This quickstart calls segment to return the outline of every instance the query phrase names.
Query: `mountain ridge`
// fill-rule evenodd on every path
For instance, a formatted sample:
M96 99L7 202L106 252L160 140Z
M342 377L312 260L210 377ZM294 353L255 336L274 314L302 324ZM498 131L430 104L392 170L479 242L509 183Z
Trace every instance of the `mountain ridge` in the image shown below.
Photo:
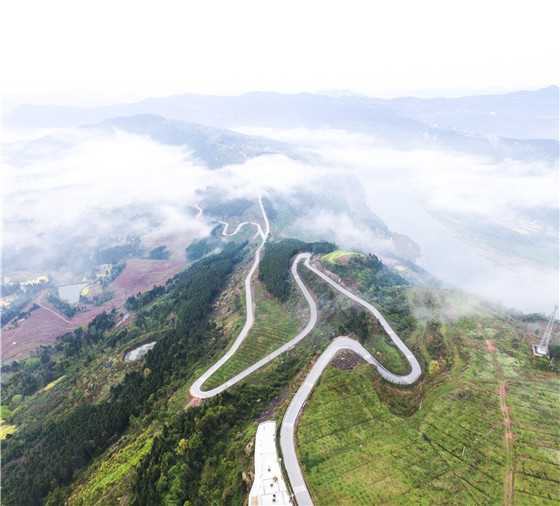
M213 126L232 127L241 124L262 124L270 120L277 125L283 120L286 127L310 113L315 126L326 119L329 125L341 125L343 119L355 116L356 112L382 113L385 118L424 123L437 122L457 125L458 113L466 109L469 114L467 126L481 128L490 119L493 125L480 133L493 133L505 137L558 139L558 86L550 86L536 91L522 90L501 95L475 95L458 98L424 98L407 97L384 99L355 95L332 96L308 93L286 94L271 92L252 92L235 96L204 95L189 93L160 97L148 98L138 102L90 108L82 108L63 106L21 105L4 116L5 125L18 128L30 125L45 127L52 126L72 126L101 121L110 117L143 113L159 114L169 118L196 122ZM529 119L533 122L527 128L521 125Z

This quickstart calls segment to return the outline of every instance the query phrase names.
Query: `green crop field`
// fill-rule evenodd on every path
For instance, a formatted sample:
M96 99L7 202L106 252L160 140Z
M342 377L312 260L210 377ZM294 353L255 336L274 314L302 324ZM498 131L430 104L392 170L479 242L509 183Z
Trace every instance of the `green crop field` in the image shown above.
M331 262L329 263L334 263L339 259L343 257L352 255L365 257L364 253L353 252L341 250L336 250L321 257L321 260Z
M259 285L256 291L257 308L255 314L255 322L248 336L237 351L203 386L204 390L215 388L275 350L297 335L300 325L296 317L289 312L286 307L280 304L274 299L266 297L264 289Z
M418 410L410 417L397 414L379 387L380 381L372 367L361 365L351 372L329 367L314 391L299 422L296 444L306 481L316 504L503 504L506 490L506 475L510 473L509 487L515 504L557 504L560 500L560 379L558 375L537 370L532 364L528 346L514 347L515 335L504 326L492 334L497 338L494 354L483 348L489 329L471 332L467 341L473 347L467 365L458 366L431 383L425 380L412 390L425 393Z

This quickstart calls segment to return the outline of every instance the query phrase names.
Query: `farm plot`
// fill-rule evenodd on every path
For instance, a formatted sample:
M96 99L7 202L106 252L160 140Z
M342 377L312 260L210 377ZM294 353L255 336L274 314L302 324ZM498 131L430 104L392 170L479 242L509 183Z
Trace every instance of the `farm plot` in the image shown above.
M503 420L494 384L457 384L433 393L429 403L431 407L409 418L400 417L390 412L386 404L381 402L372 381L372 367L360 366L350 374L330 367L311 397L298 425L297 440L302 468L312 496L317 504L374 504L387 502L400 504L471 503L497 504L503 500L503 486L505 463Z
M103 311L108 312L115 308L119 309L124 306L127 298L132 295L149 290L155 285L165 285L166 281L186 267L187 263L157 260L139 259L134 259L129 262L124 270L106 289L106 293L112 294L111 298L101 305L96 305L89 303L80 304L83 309L76 313L72 318L68 319L59 314L55 308L50 307L43 291L35 300L42 306L31 313L30 317L18 323L18 326L11 325L2 329L1 349L2 360L14 359L19 360L26 358L41 345L53 344L57 337L73 330L80 326L85 326Z
M558 422L558 406L560 406L560 378L551 376L508 382L507 389L508 404L511 409L513 449L515 458L514 491L515 498L517 503L545 504L560 503L560 426Z
M348 262L348 257L352 256L356 256L365 257L364 253L355 252L340 250L336 250L321 257L321 260L326 261L332 263L337 263L337 261L342 261L340 260L344 258Z
M270 353L294 337L300 328L299 320L274 299L266 297L264 289L260 286L256 290L257 309L255 315L255 322L248 336L237 351L204 385L205 390L217 387Z

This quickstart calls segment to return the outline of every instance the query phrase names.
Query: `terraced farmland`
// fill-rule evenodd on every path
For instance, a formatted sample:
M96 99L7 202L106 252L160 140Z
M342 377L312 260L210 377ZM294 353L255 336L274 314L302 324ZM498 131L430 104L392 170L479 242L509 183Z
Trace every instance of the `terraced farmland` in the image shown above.
M494 352L483 348L484 330L477 339L472 339L472 345L479 345L472 352L468 367L442 376L423 400L422 407L411 417L396 415L383 400L373 368L362 365L350 372L330 367L313 393L300 420L297 432L297 446L302 469L311 494L316 504L499 504L558 504L560 500L560 379L557 374L539 371L531 366L529 346L512 351L510 335L503 335Z
M260 284L255 292L257 306L254 325L249 334L238 350L204 385L204 390L215 388L253 364L293 338L301 327L296 317L291 314L286 307L281 305L274 299L267 297L263 288Z
M391 413L385 404L380 401L371 378L371 369L361 366L355 372L349 373L330 368L311 399L310 408L303 414L298 431L298 445L301 449L300 457L311 493L317 504L374 504L387 502L400 504L423 503L446 503L457 497L462 503L499 503L503 496L503 478L499 471L503 468L503 426L498 404L491 388L460 387L441 396L425 418L401 418ZM484 423L480 423L480 408L486 412ZM449 403L453 403L453 409L449 409Z
M513 449L515 460L514 492L517 504L547 504L550 499L556 504L560 503L560 427L559 420L560 392L560 378L541 378L527 380L508 381L507 400L511 411L513 438Z

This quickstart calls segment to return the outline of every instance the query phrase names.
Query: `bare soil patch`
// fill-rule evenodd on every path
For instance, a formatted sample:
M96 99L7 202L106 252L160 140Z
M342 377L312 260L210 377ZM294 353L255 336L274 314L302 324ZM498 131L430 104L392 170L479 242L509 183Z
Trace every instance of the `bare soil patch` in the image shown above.
M200 406L203 400L197 397L193 397L188 403L185 407L184 410L187 410L189 407L194 406L192 407Z
M288 396L290 393L288 388L284 388L276 398L272 400L260 417L255 420L254 424L257 425L274 417L278 410L288 398Z
M347 371L351 371L355 369L358 365L366 364L366 361L361 357L355 353L351 352L345 349L344 351L337 353L331 362L333 366L341 370Z
M152 289L154 285L160 286L165 284L167 280L182 270L188 265L187 262L175 262L159 260L135 259L128 263L123 272L108 286L107 291L115 293L115 297L128 297L132 295Z
M175 262L159 260L135 259L130 261L123 271L106 289L106 293L113 292L113 298L99 306L81 302L77 305L84 310L79 311L70 319L62 315L46 301L45 292L41 292L35 299L41 306L31 313L30 317L25 320L21 320L15 329L11 324L2 329L1 346L2 360L14 359L19 360L26 358L41 345L54 344L56 338L81 326L87 326L95 317L103 312L109 312L114 309L119 310L123 308L128 297L152 289L154 285L165 285L166 281L182 270L187 266L187 262ZM129 324L134 318L128 318L120 327Z
M67 323L61 319L54 313L44 307L40 307L31 313L30 317L24 320L20 320L15 328L11 325L5 327L2 331L1 348L2 356L2 360L13 359L19 360L28 356L41 344L52 344L58 336L70 331L78 326L71 323Z
M495 341L493 340L485 340L485 345L486 343L485 350L486 351L493 354L496 352L495 343Z

